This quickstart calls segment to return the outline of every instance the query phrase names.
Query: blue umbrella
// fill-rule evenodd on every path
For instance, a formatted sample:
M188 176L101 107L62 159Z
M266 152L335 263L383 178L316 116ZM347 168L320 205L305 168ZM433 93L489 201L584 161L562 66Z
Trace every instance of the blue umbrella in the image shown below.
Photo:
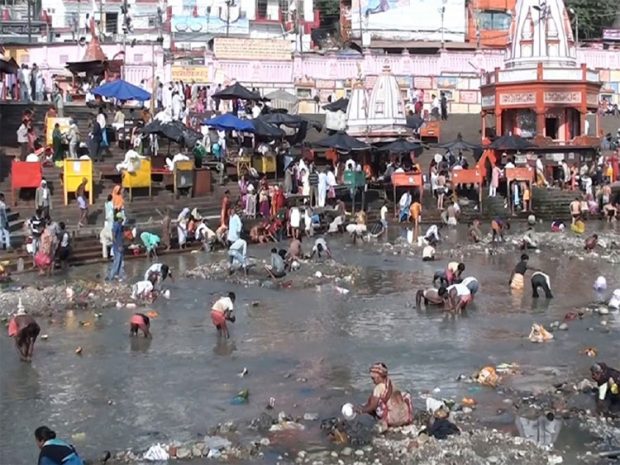
M102 85L92 90L93 95L122 100L130 100L145 101L150 99L151 95L150 93L139 87L120 79Z
M213 118L204 120L202 124L222 130L233 130L243 132L249 132L253 133L255 130L254 126L250 120L243 120L230 113L226 113Z

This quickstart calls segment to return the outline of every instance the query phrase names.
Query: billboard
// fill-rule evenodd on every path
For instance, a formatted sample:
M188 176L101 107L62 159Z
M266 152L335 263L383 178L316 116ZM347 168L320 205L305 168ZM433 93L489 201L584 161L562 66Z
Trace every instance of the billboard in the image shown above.
M249 34L249 20L243 5L239 2L220 0L171 0L167 3L171 8L172 15L171 20L171 28L173 33L207 33L215 35L223 35L227 33L232 35Z
M466 34L466 13L465 0L353 0L351 10L351 37L360 38L360 34L369 34L372 39L379 40L436 41L442 41L442 15L443 17L443 37L445 41L464 42Z

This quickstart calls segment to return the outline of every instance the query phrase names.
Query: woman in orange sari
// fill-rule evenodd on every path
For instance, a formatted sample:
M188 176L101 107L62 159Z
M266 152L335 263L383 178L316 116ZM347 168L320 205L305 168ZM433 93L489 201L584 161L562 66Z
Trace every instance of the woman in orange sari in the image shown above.
M123 190L121 185L117 185L113 187L112 196L112 203L114 210L119 211L123 210L124 209L124 205Z
M377 362L370 367L370 375L375 386L371 395L365 405L356 407L357 412L370 414L379 420L381 429L384 431L390 427L398 427L411 424L413 420L413 408L411 398L408 393L403 393L395 388L391 380L388 375L388 367L382 362Z

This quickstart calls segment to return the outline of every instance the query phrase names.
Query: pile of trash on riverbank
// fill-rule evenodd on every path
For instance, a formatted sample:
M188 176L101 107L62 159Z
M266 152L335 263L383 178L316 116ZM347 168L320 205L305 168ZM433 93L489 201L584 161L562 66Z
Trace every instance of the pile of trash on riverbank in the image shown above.
M118 301L129 301L131 294L130 286L116 283L107 283L103 284L95 281L77 280L70 283L42 286L29 285L23 286L15 285L4 290L0 295L0 317L6 318L16 311L20 301L31 316L51 316L59 312L74 309L101 309L115 306Z

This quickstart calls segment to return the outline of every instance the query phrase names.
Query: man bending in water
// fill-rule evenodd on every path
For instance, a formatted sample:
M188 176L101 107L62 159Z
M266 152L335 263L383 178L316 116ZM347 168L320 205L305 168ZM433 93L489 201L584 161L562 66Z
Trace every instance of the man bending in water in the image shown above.
M144 280L151 280L155 284L159 284L166 280L169 276L171 280L174 280L173 276L169 266L163 263L155 263L149 267L146 271L144 276ZM153 278L153 280L150 279Z
M423 290L418 290L416 294L416 306L419 310L423 299L426 307L430 305L435 305L435 306L444 304L444 300L439 293L442 289L446 289L442 287L438 290L434 288L430 288Z
M469 239L475 243L479 243L482 239L482 234L479 227L480 223L479 219L474 219L470 226L468 231L468 235Z
M495 218L491 223L492 233L492 244L497 240L505 243L504 231L510 229L510 224L506 221L499 218Z
M532 274L531 281L533 296L534 299L539 297L538 290L539 286L543 290L547 299L553 298L551 291L550 283L550 279L548 275L540 271L537 271Z
M233 323L237 320L233 313L236 297L234 292L229 292L228 295L219 299L213 304L211 312L211 318L214 325L218 331L219 336L228 338L230 337L227 325L227 321Z
M460 313L466 308L467 304L471 302L473 298L468 287L461 283L452 285L447 288L440 289L441 293L439 294L444 300L447 310L454 313Z
M138 336L138 331L141 330L145 338L149 338L152 337L150 331L150 321L149 317L141 313L135 313L130 320L130 336Z
M25 310L20 301L20 303L16 315L10 320L8 328L8 335L15 338L15 344L20 356L20 360L28 362L32 361L34 346L36 339L41 331L39 326L32 316L28 315Z
M314 243L313 249L311 254L309 258L312 259L316 254L320 260L322 252L326 254L328 258L332 258L331 252L324 238L317 238Z

